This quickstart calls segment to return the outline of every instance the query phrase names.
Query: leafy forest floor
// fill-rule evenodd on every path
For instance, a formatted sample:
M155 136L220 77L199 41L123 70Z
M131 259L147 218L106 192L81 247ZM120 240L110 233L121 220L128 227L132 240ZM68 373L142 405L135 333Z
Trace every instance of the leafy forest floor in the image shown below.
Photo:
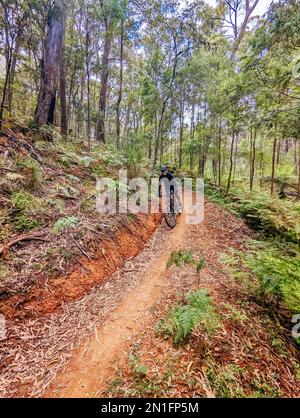
M175 230L170 232L161 226L149 244L146 257L141 254L139 259L148 258L149 248L160 256L146 262L147 270L141 273L135 267L135 260L131 266L138 283L123 299L118 307L107 319L101 328L77 351L64 371L54 382L47 396L70 397L100 397L104 396L119 397L163 397L256 397L299 396L299 353L291 337L289 316L262 303L254 291L258 283L243 265L236 266L240 275L236 278L225 261L234 252L248 252L255 235L242 221L210 202L206 202L205 223L199 226L185 225L183 217Z
M0 389L1 396L171 396L238 397L299 396L299 348L291 335L293 313L299 313L299 252L298 207L296 203L248 196L244 193L223 198L221 193L208 187L204 223L200 225L185 225L183 214L173 232L160 223L160 216L101 216L95 212L95 180L97 176L109 175L117 180L117 172L126 162L109 148L82 151L82 146L56 141L46 129L36 137L34 131L19 127L4 130L0 138L0 219L1 225L0 248L0 311L7 319L7 338L0 343L1 366ZM260 221L258 233L248 226L255 219Z

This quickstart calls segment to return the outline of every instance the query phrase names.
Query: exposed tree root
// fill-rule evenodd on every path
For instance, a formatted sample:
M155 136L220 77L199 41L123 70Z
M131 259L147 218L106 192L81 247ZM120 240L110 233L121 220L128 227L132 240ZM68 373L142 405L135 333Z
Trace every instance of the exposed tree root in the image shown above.
M22 139L15 137L17 136L10 135L2 131L0 131L0 135L1 137L5 137L7 139L7 143L5 145L10 147L19 151L21 150L25 150L29 155L41 164L43 162L41 157L32 145L28 142Z
M21 236L0 247L0 255L2 255L2 253L5 258L7 256L9 248L10 248L20 242L25 241L35 240L40 241L47 242L48 240L40 235L24 235L22 236Z

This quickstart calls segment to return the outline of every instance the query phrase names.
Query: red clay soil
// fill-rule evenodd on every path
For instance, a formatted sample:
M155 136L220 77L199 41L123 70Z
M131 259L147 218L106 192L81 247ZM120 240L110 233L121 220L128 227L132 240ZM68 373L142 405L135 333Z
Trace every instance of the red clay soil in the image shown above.
M63 304L79 299L91 289L106 279L121 266L128 259L135 256L143 249L145 244L152 235L158 226L161 220L161 214L154 214L149 216L139 215L137 219L128 225L122 224L111 240L104 240L99 243L99 251L94 255L93 259L85 257L78 261L82 268L77 268L67 276L58 277L43 281L37 280L30 290L23 294L14 295L6 299L0 300L0 311L9 319L35 318L43 315L52 313L59 310Z

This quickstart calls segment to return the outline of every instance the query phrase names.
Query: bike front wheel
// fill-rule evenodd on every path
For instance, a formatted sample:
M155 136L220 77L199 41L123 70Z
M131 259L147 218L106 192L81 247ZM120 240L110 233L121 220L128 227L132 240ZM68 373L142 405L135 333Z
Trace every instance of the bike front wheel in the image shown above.
M169 213L165 213L164 216L166 222L169 227L173 229L176 226L177 222L177 215L175 212L174 196L175 195L171 194L170 199L170 209Z

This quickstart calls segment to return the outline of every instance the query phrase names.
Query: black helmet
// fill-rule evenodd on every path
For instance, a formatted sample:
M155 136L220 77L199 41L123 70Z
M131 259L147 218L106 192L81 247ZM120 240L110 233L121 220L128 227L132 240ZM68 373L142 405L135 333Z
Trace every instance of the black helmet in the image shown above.
M165 165L161 165L160 167L160 171L163 172L167 170L167 166Z

